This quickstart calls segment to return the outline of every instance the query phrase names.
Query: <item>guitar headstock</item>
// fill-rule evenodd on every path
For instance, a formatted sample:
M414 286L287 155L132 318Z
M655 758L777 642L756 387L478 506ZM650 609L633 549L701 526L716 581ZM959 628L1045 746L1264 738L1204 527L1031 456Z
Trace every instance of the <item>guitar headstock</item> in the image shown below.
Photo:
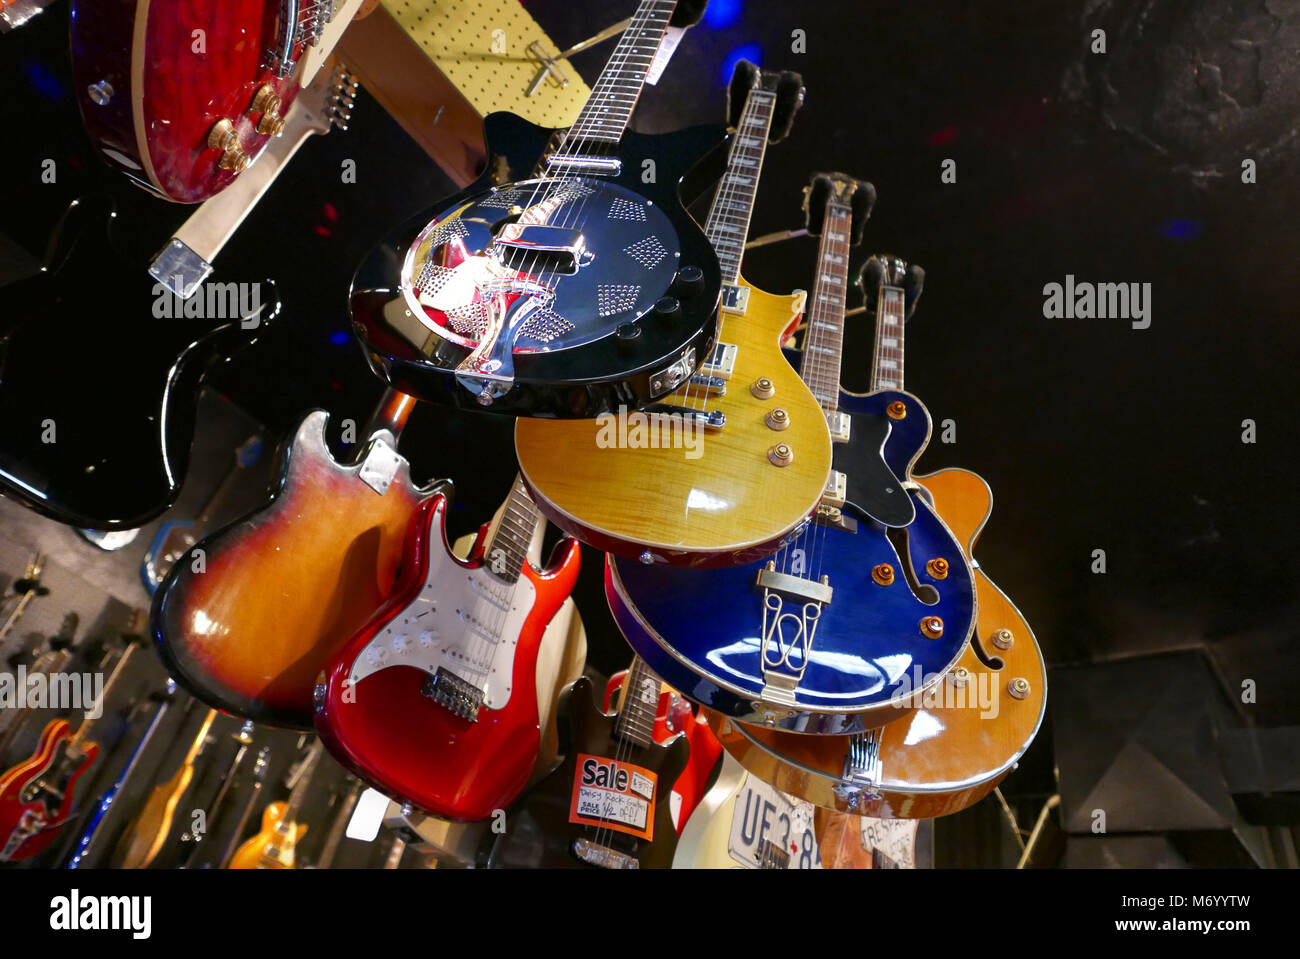
M779 142L788 135L795 116L804 101L805 92L801 75L793 71L763 71L754 63L742 59L736 63L729 86L727 111L728 125L732 130L738 127L749 96L753 90L761 90L775 95L768 138L769 143Z
M876 190L870 182L857 179L842 173L816 173L804 191L803 209L808 233L814 236L820 236L827 208L848 209L852 215L850 235L850 245L855 246L861 241L866 222L870 215L876 199Z
M323 134L335 127L346 132L360 83L345 65L331 62L330 68L319 71L313 82L300 93L288 119L289 128L299 125L298 133L312 133ZM290 139L296 138L290 133Z
M925 271L918 265L910 264L894 254L876 254L864 261L854 280L862 295L869 313L875 311L876 298L883 287L892 287L903 290L905 301L905 319L909 319L923 290Z

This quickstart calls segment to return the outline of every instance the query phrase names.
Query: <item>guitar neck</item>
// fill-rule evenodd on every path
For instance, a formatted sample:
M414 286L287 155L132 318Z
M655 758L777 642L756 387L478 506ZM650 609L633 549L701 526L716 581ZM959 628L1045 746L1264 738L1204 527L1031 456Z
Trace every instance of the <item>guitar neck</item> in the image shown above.
M541 521L541 515L528 493L521 476L516 476L496 530L485 550L489 569L497 576L509 582L515 582L520 575L537 528Z
M871 390L902 390L904 386L904 374L903 369L904 345L905 301L904 290L900 287L882 284L879 291L877 306L876 336L872 367Z
M292 790L281 822L286 823L293 822L305 799L318 765L323 747L318 739L313 744L303 762L304 764L299 773L299 778Z
M676 0L641 0L577 119L564 138L557 153L559 158L582 156L601 146L612 147L620 142L643 89L648 71L655 58L676 6Z
M661 683L639 656L633 660L622 687L619 710L614 729L615 735L644 748L653 744L653 733L657 712Z
M86 740L95 726L103 716L103 709L113 689L120 679L127 665L138 646L137 642L131 641L121 654L91 711L98 710L100 715L95 717L86 716L75 733L69 741L69 747L75 750Z
M827 412L837 410L840 376L852 213L848 203L833 199L827 205L818 256L818 270L807 308L807 330L803 353L801 376Z
M336 856L351 815L358 801L364 784L359 781L354 781L343 799L317 863L317 867L323 869L330 868Z
M718 256L724 282L736 283L739 279L741 264L772 120L776 97L776 92L756 87L749 92L729 152L726 170L706 220L705 231Z

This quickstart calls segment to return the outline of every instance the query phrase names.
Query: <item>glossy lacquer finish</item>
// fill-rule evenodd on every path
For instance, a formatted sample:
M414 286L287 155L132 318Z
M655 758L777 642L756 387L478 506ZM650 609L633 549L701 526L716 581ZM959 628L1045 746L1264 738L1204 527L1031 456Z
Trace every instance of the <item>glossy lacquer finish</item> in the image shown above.
M77 757L69 756L69 746L74 734L67 722L54 719L43 730L35 755L0 776L0 861L17 861L29 858L45 850L53 841L67 820L78 800L76 793L77 781L98 756L99 746L91 742L81 742Z
M915 432L884 430L886 459L898 463L903 476L928 434L928 415L911 395L891 391L859 396L841 393L840 409L852 415L854 441L836 454L836 466L849 474L847 514L856 514L853 531L817 524L773 557L779 571L827 576L834 599L821 609L807 665L790 704L760 699L765 685L760 658L765 596L757 581L765 561L727 569L684 571L611 557L607 561L606 593L617 622L630 644L665 681L701 704L738 719L802 733L852 733L898 717L896 697L933 685L961 655L974 624L974 582L958 540L917 492L901 486L882 462L878 445L863 443L872 422L923 423ZM873 465L881 488L898 488L910 499L915 519L892 541L881 526L853 506L857 486ZM922 620L938 616L943 622L942 636L931 638L922 631ZM883 586L873 578L872 569L884 563L894 571L893 581ZM884 411L897 401L908 408L903 420L891 420ZM913 569L918 589L914 591L903 572L905 562ZM937 573L930 563L944 559L947 574ZM798 613L798 605L788 600L785 607Z
M299 90L296 75L278 79L269 65L267 51L277 45L279 0L77 0L73 4L71 34L75 88L85 124L102 157L147 188L171 200L188 203L204 200L223 189L237 174L218 166L222 151L208 146L209 131L222 119L231 121L245 154L256 158L271 137L256 131L261 114L250 111L258 89L268 84L280 98L283 117ZM111 87L112 94L104 104L91 97L91 86L102 83Z
M883 818L926 818L960 811L987 795L1010 771L1038 731L1046 704L1046 675L1041 654L1029 625L1007 596L980 569L976 569L979 609L977 634L957 665L966 670L966 686L960 690L948 680L923 697L911 714L880 728L881 778L877 798L866 798L851 812ZM828 808L850 811L833 790L843 773L848 741L845 737L805 737L738 725L716 716L710 720L724 747L749 770L782 790ZM952 469L917 478L955 532L971 550L991 510L991 493L981 477L967 471ZM1019 678L1027 682L1023 699L1010 695L1011 684ZM993 640L1000 629L1010 632L1011 645L1003 650Z
M74 202L58 227L47 265L38 275L0 289L0 491L59 521L87 529L134 529L158 516L174 503L188 468L199 386L209 366L254 343L280 308L273 283L240 284L247 293L241 301L195 293L204 303L203 316L156 315L178 301L164 302L141 264L128 262L114 251L108 225L114 221L111 205L104 197ZM111 304L113 323L105 323L104 304Z
M533 591L514 589L511 602L533 600L516 635L502 632L495 647L513 651L509 699L501 709L482 707L474 723L453 713L421 692L432 673L411 665L392 665L370 673L353 685L349 681L357 660L382 630L408 615L417 616L416 600L423 593L453 603L452 589L472 578L484 581L491 575L484 567L482 535L466 562L454 557L445 536L445 497L436 496L422 504L412 522L401 581L384 607L352 638L328 668L325 684L317 698L316 726L323 742L340 762L385 794L438 816L456 820L482 820L511 804L528 782L537 760L540 734L536 680L538 655L546 628L573 588L581 558L577 542L562 543L549 571L538 571L525 561L521 573L532 585ZM466 624L457 635L439 634L436 644L468 660L485 648L485 640ZM490 601L481 603L483 618L491 616ZM431 564L431 552L441 553L437 565ZM406 634L420 632L415 625Z
M574 840L589 839L636 858L640 868L666 868L671 865L677 844L668 795L672 787L689 762L689 741L679 734L667 743L640 747L614 735L616 716L598 710L590 680L582 677L565 690L557 706L561 748L566 758L548 777L526 792L509 812L507 830L495 842L489 858L490 868L579 868L584 866L573 851ZM651 842L614 830L572 823L569 816L579 754L614 758L649 770L657 775L656 801Z
M709 395L701 387L683 387L662 401L678 407L723 413L727 423L720 432L698 431L685 438L664 425L648 424L656 448L633 448L617 439L618 425L607 420L559 421L521 418L516 424L515 441L521 471L534 499L552 523L603 551L636 557L648 549L656 562L707 568L754 561L771 553L785 536L814 510L822 494L831 461L830 433L816 399L780 351L780 339L797 320L799 298L774 295L750 287L748 308L744 315L723 315L719 339L737 348L735 369L722 396ZM790 466L774 466L767 454L776 442L787 442L796 453ZM789 426L778 433L767 424L768 412L785 409ZM774 384L771 397L758 398L749 387L762 376Z
M319 672L381 605L394 587L410 521L419 503L442 487L415 488L403 459L383 495L359 478L365 452L353 466L336 464L324 442L325 412L315 411L303 420L284 461L279 489L267 506L203 539L175 564L154 597L150 627L169 672L195 695L215 707L255 721L298 728L312 727L314 686ZM392 436L383 431L376 437L395 447Z
M463 191L418 214L394 230L364 258L354 278L350 299L354 328L373 369L397 389L431 402L504 414L586 418L621 405L639 407L652 399L651 378L694 349L697 363L716 330L720 275L716 254L701 228L682 207L678 184L698 159L724 141L724 130L706 126L653 137L629 132L622 137L623 173L593 182L623 187L649 201L667 217L674 235L661 238L665 250L680 250L679 266L697 266L704 281L689 292L677 290L682 310L673 318L628 314L617 317L616 323L635 323L640 333L619 345L611 322L600 339L555 350L542 343L520 344L513 353L514 386L487 406L480 405L477 388L458 381L455 370L471 354L471 347L433 333L411 312L403 290L402 269L408 250L431 224L453 215L472 198L482 199L494 186L509 191L511 183L531 179L553 133L508 113L493 113L485 119L484 133L491 159L483 175ZM626 249L599 250L571 281L589 285L601 283L602 256L629 262ZM581 214L583 229L590 217L593 243L598 240L598 227L619 222L612 209L593 209ZM642 183L642 171L651 160L655 165L654 183ZM496 211L504 221L512 216L505 199ZM532 190L522 190L520 203L527 203Z

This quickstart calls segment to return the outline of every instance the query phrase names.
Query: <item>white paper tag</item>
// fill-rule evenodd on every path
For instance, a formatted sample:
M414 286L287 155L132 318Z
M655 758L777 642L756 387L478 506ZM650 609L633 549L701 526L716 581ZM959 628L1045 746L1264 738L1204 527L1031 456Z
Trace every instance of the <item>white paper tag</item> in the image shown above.
M669 26L666 31L647 73L645 82L649 85L655 85L667 66L681 39L685 32L685 28Z
M345 832L348 838L369 842L373 841L378 834L390 803L390 798L372 788L367 788L359 798Z

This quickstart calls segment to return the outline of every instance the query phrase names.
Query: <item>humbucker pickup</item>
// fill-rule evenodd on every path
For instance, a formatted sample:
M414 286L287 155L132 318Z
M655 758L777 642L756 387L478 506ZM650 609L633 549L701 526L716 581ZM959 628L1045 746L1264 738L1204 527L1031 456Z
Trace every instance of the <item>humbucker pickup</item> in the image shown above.
M444 667L439 667L437 674L427 680L421 690L421 694L472 723L477 721L479 711L483 705L484 694L479 688L455 675Z
M831 470L829 474L823 493L821 503L826 506L841 507L845 505L847 493L847 479L845 474L836 470Z
M734 284L724 284L721 295L720 308L725 311L735 314L743 314L747 310L750 288Z
M573 845L573 849L578 858L589 864L603 868L612 869L639 869L639 861L635 858L626 854L603 845L597 844L585 839L576 839Z
M838 411L825 411L826 417L831 436L833 442L845 443L849 442L851 429L851 420L848 414Z
M699 372L715 375L725 379L730 377L734 370L738 349L735 345L719 342L714 344L713 348L699 367Z

